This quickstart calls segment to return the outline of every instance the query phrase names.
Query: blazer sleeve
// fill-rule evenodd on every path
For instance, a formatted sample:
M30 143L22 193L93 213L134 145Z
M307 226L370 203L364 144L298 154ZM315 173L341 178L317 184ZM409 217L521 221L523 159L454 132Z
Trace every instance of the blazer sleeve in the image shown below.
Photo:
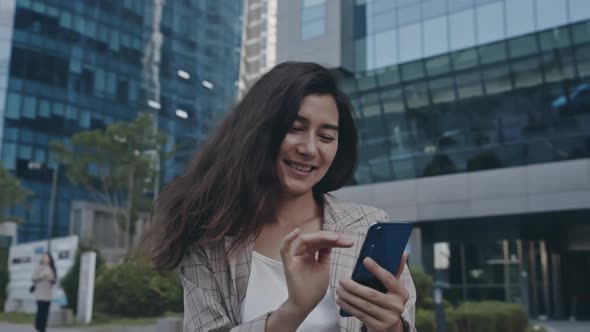
M406 263L400 277L399 281L403 287L407 290L409 294L409 298L405 305L404 312L402 313L402 317L409 325L411 332L416 332L415 322L416 308L416 299L417 295L415 285L411 276L409 268ZM389 220L388 215L383 211L379 209L379 220Z
M184 294L184 332L191 332L264 332L267 319L270 313L265 314L251 321L239 324L234 320L224 300L224 293L229 293L229 291L223 292L209 263L203 258L192 253L187 256L179 268Z

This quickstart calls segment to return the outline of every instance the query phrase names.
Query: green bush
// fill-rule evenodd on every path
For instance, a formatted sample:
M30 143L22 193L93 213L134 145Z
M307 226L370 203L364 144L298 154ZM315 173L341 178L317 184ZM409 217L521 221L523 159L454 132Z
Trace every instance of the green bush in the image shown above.
M146 266L133 261L129 261L112 268L103 270L96 281L95 294L95 309L100 312L127 317L148 317L161 315L167 311L182 311L182 288L178 275L174 273L158 273Z
M485 301L483 302L467 302L463 303L455 310L453 319L457 327L457 332L494 332L498 331L517 332L524 332L528 324L528 317L524 309L520 306L516 304L493 301Z
M435 332L435 319L434 312L429 310L417 309L416 314L416 319L415 326L417 331L422 332Z
M420 332L425 331L427 332L436 331L436 318L434 310L417 309L416 316L416 329ZM455 317L456 317L455 312L453 308L445 308L445 314L446 332L457 332L457 329Z
M79 276L81 260L81 255L83 252L96 251L91 248L86 246L80 246L77 251L74 263L70 269L63 277L60 284L65 293L68 302L67 307L73 310L75 314L77 310L78 291L79 283ZM97 252L96 265L96 276L98 276L103 265L103 260L101 256Z
M423 271L419 269L411 269L411 275L415 285L416 289L417 296L416 301L416 307L419 308L430 309L434 309L432 294L433 280L431 276L427 274Z

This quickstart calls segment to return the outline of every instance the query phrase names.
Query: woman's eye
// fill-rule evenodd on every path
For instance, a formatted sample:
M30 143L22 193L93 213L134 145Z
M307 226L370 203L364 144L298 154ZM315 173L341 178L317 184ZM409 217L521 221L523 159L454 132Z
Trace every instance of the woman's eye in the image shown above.
M290 129L291 131L296 132L300 132L304 129L303 128L296 126L292 126Z
M331 142L335 140L335 138L331 136L322 135L324 136L320 136L320 139L325 142Z

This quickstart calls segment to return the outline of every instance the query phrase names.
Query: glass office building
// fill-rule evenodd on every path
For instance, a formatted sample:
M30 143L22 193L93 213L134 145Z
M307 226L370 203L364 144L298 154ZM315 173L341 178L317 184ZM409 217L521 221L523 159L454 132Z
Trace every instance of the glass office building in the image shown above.
M0 151L3 166L11 171L33 192L29 209L11 211L27 220L19 228L19 242L43 239L47 234L51 181L56 165L49 156L48 141L67 141L75 132L103 128L114 122L132 120L140 110L157 116L157 129L171 136L163 152L169 151L175 144L184 147L174 157L161 162L160 183L165 183L181 173L195 150L199 148L213 122L234 101L238 76L242 5L240 1L227 0L153 1L134 0L112 1L4 0L0 16ZM93 199L86 192L70 185L60 170L55 208L53 236L69 235L71 201Z
M302 60L319 62L333 69L340 79L341 88L350 96L357 112L361 138L360 163L355 175L355 184L336 193L343 197L377 206L387 211L392 220L414 222L415 229L410 246L410 260L450 286L444 295L453 302L489 299L523 303L532 315L556 317L590 317L590 289L583 280L590 278L590 94L590 2L579 0L398 0L313 1L306 0L293 4L279 1L278 60ZM288 13L299 17L281 21Z

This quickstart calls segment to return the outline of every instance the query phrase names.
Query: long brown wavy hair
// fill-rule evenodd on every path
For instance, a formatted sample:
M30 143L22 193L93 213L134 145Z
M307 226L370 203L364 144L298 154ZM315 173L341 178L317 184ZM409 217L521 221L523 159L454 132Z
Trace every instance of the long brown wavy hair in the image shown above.
M164 188L154 206L153 223L148 234L150 246L149 254L154 267L159 270L168 270L176 268L193 245L204 247L218 244L227 236L234 236L233 249L256 238L265 223L272 221L279 184L275 164L282 141L295 120L301 103L304 97L311 94L327 94L334 97L339 113L338 149L334 160L327 173L313 189L316 199L321 200L324 193L338 189L352 178L357 160L357 133L353 117L353 109L347 96L339 90L335 79L327 69L315 63L287 62L276 66L260 78L226 116L191 163L186 174L176 179Z

